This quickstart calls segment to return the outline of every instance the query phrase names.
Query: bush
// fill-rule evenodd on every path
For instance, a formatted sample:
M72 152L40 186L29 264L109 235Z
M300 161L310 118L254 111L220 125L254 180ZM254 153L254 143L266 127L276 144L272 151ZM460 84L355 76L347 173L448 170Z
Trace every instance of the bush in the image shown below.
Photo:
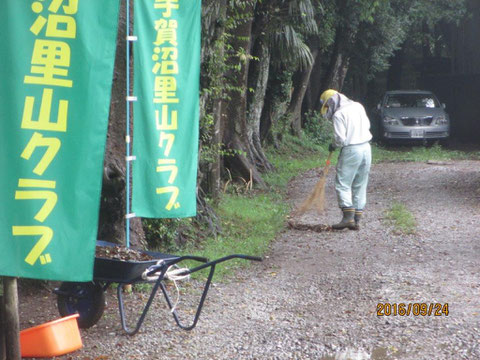
M178 246L179 229L182 224L182 219L143 219L143 226L148 246L152 250L162 249L168 251L176 250Z
M333 124L317 112L313 111L304 114L305 119L304 124L304 130L305 134L310 140L319 145L323 145L332 142L333 136Z

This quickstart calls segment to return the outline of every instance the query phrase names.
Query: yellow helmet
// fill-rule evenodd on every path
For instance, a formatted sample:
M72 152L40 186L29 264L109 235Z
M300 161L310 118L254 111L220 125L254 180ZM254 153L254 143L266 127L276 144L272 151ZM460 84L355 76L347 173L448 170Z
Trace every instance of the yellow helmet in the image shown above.
M338 91L332 89L328 89L321 94L320 99L321 105L322 105L321 109L321 113L323 116L327 112L327 108L326 104L329 99L334 95L338 93Z

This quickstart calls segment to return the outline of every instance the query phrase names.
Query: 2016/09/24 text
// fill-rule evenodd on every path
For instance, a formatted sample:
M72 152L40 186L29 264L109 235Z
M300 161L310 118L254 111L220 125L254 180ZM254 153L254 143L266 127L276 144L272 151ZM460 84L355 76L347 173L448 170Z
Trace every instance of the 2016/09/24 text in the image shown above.
M443 304L439 303L377 303L377 316L411 316L409 315L418 316L449 316L449 304L447 303Z

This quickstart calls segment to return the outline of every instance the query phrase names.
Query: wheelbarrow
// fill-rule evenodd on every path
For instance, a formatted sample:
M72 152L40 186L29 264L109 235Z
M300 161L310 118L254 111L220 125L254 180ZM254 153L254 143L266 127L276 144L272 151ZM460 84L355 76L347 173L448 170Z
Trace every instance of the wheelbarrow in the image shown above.
M105 308L105 292L111 284L118 283L117 294L122 329L129 335L135 335L140 329L145 319L147 313L160 287L177 325L184 330L192 330L198 322L217 264L236 258L254 261L261 261L262 259L258 257L239 254L234 254L210 261L203 257L193 256L178 256L154 252L142 251L154 260L140 261L128 261L98 257L94 259L93 282L64 282L56 289L58 309L61 316L66 316L79 313L78 323L80 328L88 328L96 324L102 316ZM187 259L201 264L191 269L182 269L178 276L186 276L207 268L210 269L192 322L188 325L181 321L168 293L165 283L169 269ZM132 285L139 283L154 283L149 297L137 321L135 328L131 329L127 326L123 296L122 285ZM116 246L116 244L97 240L97 246Z

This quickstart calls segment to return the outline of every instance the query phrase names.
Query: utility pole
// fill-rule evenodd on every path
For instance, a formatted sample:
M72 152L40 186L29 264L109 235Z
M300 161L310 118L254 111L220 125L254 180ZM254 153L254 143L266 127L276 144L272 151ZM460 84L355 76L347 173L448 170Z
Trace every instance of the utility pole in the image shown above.
M3 330L6 348L6 359L11 360L20 360L21 358L19 331L18 295L17 284L17 279L10 277L3 277L3 311L2 318Z

